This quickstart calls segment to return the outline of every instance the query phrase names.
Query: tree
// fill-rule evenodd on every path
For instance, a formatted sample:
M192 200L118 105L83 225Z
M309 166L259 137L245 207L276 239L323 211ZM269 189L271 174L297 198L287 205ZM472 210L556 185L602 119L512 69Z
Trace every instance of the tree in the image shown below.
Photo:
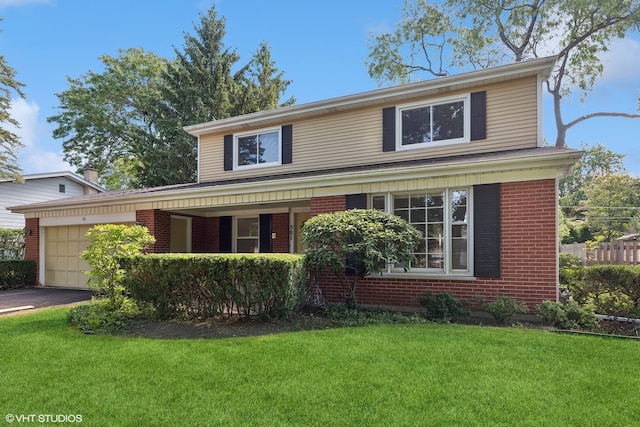
M584 191L584 187L589 184L597 177L612 174L626 174L627 172L623 162L625 155L616 153L599 144L591 147L583 143L581 148L584 152L583 156L575 163L570 173L559 180L559 187L560 205L567 207L577 207L581 201L587 200Z
M19 136L5 127L9 124L19 129L20 125L16 118L11 117L10 111L12 98L12 94L15 93L24 99L25 95L22 91L24 84L16 80L16 73L14 69L8 65L3 55L0 55L0 159L0 179L8 179L22 182L21 170L17 163L17 154L23 146Z
M150 186L196 181L197 139L183 131L184 126L216 120L290 104L294 102L293 97L281 105L277 103L291 81L282 80L282 74L274 67L268 45L263 43L253 58L245 65L233 71L240 58L235 51L226 47L223 41L226 32L224 18L218 18L214 7L210 7L206 15L201 15L200 24L195 26L195 35L186 34L182 52L175 48L176 60L171 63L164 76L165 83L161 102L158 107L158 122L162 137L155 146L149 146L144 158L155 158L154 163L171 165L166 169L149 168L141 172L144 184Z
M541 56L557 55L556 67L545 85L553 98L557 135L555 146L565 147L567 130L584 121L595 117L610 116L640 118L640 114L632 114L621 112L595 112L565 121L562 115L561 102L576 87L582 91L582 102L605 68L598 55L608 50L610 42L640 28L640 0L471 0L447 0L441 3L432 4L426 0L406 0L402 19L394 32L373 36L367 63L370 75L380 82L406 82L422 75L439 76L449 75L449 69L484 68L501 64L510 56L510 61L517 62Z
M588 198L586 192L589 187L593 187L600 178L612 175L626 175L626 170L623 163L625 155L615 153L600 144L591 147L586 144L582 144L583 156L578 160L569 173L559 180L558 184L560 200L560 234L562 243L579 243L594 239L593 232L590 221L586 216L589 209ZM631 191L631 187L626 190Z
M70 88L58 94L60 114L46 118L49 123L56 122L58 126L53 132L53 137L62 139L64 159L81 170L90 165L98 170L101 182L109 189L117 189L135 187L139 180L132 165L147 164L143 147L150 145L158 138L158 130L152 112L161 96L162 74L167 65L166 59L140 49L119 50L118 58L107 55L99 57L105 68L102 73L89 72L77 79L67 78Z
M88 282L91 287L105 293L111 304L112 310L119 310L124 300L126 291L123 284L125 279L126 272L121 265L121 258L135 256L155 242L155 238L150 235L147 228L139 225L128 226L126 225L104 224L92 227L86 234L90 241L85 251L80 254L81 258L89 264L91 269L88 273L90 277Z
M302 239L307 248L305 252L308 263L318 269L327 267L338 276L344 285L350 275L348 303L357 304L356 293L357 281L371 274L380 274L387 264L401 263L408 266L414 259L414 248L423 238L422 234L405 220L396 215L376 210L352 209L348 210L318 215L306 221L302 229Z
M53 136L62 139L65 159L81 170L90 164L100 172L101 182L110 189L146 187L195 182L197 178L197 140L182 129L186 126L293 103L293 98L278 105L279 96L283 94L290 82L281 78L283 74L275 68L268 45L262 44L252 59L245 66L235 66L240 58L234 51L224 46L225 20L218 19L213 6L195 28L195 35L186 34L183 52L175 49L176 57L172 62L140 49L121 50L117 58L105 55L100 58L105 66L103 73L89 72L78 79L67 78L71 87L58 95L61 113L48 118L49 122L58 123Z
M584 191L587 198L585 216L596 241L612 241L626 233L637 232L640 221L640 179L621 174L609 174L595 177L590 183L586 185Z

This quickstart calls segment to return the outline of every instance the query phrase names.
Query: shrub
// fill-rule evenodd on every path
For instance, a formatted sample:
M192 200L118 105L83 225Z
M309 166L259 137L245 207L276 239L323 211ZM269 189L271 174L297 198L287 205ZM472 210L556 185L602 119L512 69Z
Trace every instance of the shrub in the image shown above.
M492 315L497 323L503 325L512 321L514 316L518 314L525 314L529 312L527 305L524 303L519 303L516 298L501 296L497 296L494 302L486 303L482 297L478 298L485 311Z
M123 284L126 272L121 265L122 258L133 256L139 253L151 244L155 242L155 238L149 234L147 228L139 225L129 226L123 225L106 224L93 226L86 234L90 241L88 248L79 255L92 267L88 273L90 277L88 283L92 288L105 293L110 302L113 309L117 311L124 300L125 290Z
M12 289L28 287L34 285L36 281L36 269L35 262L30 260L0 260L0 290L5 289Z
M93 298L90 303L76 306L70 311L68 319L70 324L86 333L106 334L116 332L125 328L129 320L144 314L134 300L124 297L117 308L113 306L112 302L108 299L102 298Z
M23 229L16 229L0 228L0 260L7 259L15 260L18 259L23 259L24 254L25 239L24 241L25 234Z
M343 327L349 327L373 325L386 324L418 324L426 322L421 316L413 315L409 316L399 312L392 312L377 308L354 307L350 307L343 305L332 305L325 308L325 313L334 324Z
M300 304L305 294L306 272L303 255L289 254L150 254L127 258L126 263L127 274L125 284L134 299L152 304L161 317L172 318L181 317L191 319L208 318L225 314L229 316L236 313L248 317L253 315L271 317L289 316Z
M343 285L348 282L350 294L347 302L357 305L356 294L357 281L370 274L380 274L388 263L400 263L407 265L414 260L414 248L423 238L420 232L403 219L395 215L377 210L352 209L348 210L318 215L305 222L302 231L303 242L307 245L306 254L309 264L317 268L330 268L340 279Z
M425 317L432 320L443 321L449 321L454 317L466 318L470 316L471 312L467 309L468 305L468 301L458 300L450 294L445 292L440 292L433 298L431 291L427 291L420 300L420 304L426 309Z
M556 328L563 329L579 329L591 331L598 330L599 328L600 319L596 316L592 310L581 306L575 301L570 301L565 305L547 300L537 306L537 312L544 322L553 324Z
M590 306L598 313L617 316L634 317L640 316L640 267L621 265L596 265L588 267L571 269L572 268L564 268L560 270L560 283L568 288L574 300L584 306Z
M583 267L583 263L580 257L576 255L567 253L559 253L559 269L566 268L574 269Z

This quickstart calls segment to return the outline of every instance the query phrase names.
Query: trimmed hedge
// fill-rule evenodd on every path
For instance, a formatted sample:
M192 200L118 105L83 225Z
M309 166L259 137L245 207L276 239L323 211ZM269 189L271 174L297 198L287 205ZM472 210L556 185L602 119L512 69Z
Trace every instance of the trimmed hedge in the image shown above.
M623 265L595 265L587 267L568 267L560 268L560 284L567 286L574 300L580 304L590 306L599 314L632 317L640 317L640 267Z
M29 260L0 260L0 290L23 288L33 286L36 281L36 266L35 261Z
M148 254L125 259L122 266L127 270L125 286L132 298L142 302L151 303L156 309L159 316L166 318L204 319L222 315L230 316L236 314L247 317L254 316L280 317L289 315L300 305L305 293L307 275L303 255L283 254Z

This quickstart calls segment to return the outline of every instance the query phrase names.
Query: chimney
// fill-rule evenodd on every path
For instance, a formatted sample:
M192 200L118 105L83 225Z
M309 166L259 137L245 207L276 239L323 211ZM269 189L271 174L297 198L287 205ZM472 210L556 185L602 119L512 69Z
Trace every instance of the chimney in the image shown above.
M85 179L95 184L98 184L98 170L94 168L91 166L87 166L84 170L83 174ZM85 195L89 194L93 194L97 193L97 190L93 188L89 187L85 187L84 192Z
M90 166L89 166L84 169L84 178L89 181L96 184L98 183L98 170Z

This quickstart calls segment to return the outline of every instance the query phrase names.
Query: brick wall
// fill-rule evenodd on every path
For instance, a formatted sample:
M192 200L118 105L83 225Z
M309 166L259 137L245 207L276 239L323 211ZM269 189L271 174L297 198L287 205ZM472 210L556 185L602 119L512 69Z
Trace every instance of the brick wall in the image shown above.
M157 210L142 210L140 211L136 211L136 222L140 223L148 228L150 234L154 236L156 240L156 243L150 246L147 252L152 253L166 253L170 251L170 213L165 211Z
M312 217L322 213L326 213L330 212L341 211L346 209L346 196L327 196L323 197L312 198L310 202L310 213Z
M25 246L24 259L28 260L32 260L36 262L35 271L36 282L32 285L39 285L39 256L40 250L39 246L40 242L39 230L40 232L39 222L39 218L25 218L25 228L26 232L25 239Z
M544 300L557 300L557 262L556 245L557 241L556 214L556 189L554 180L540 180L520 183L505 183L501 185L501 261L502 277L496 279L478 280L464 280L384 278L380 276L369 277L360 282L356 290L358 303L363 304L398 306L419 306L419 301L423 294L428 290L434 293L449 292L455 297L469 301L475 310L480 308L474 298L481 295L488 301L494 300L497 295L513 297L528 304L531 313ZM322 276L320 285L324 296L328 301L337 302L342 301L348 292L334 275L329 273Z
M272 214L272 233L276 233L276 238L272 240L272 252L277 253L289 253L289 214L287 213Z

